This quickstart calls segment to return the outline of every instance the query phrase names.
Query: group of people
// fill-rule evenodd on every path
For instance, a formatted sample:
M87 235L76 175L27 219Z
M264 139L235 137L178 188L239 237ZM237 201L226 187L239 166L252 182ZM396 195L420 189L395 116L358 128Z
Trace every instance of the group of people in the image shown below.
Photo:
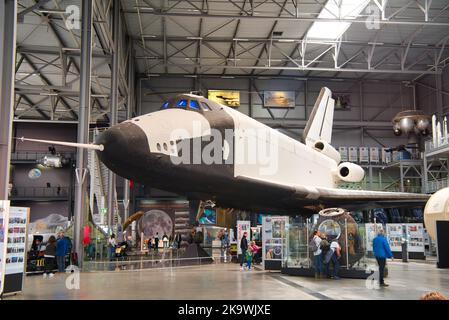
M174 249L178 249L181 248L182 236L178 233L176 233L174 237L172 235L168 236L164 233L161 239L160 237L158 231L152 239L151 236L148 240L147 247L150 252L152 250L157 251L159 250L159 244L160 240L162 240L164 250L170 247L171 245Z
M67 237L65 235L64 231L59 231L56 238L54 235L49 237L48 242L44 244L38 239L35 240L32 246L31 250L38 252L38 257L44 257L44 271L43 278L50 278L54 276L53 272L56 267L60 273L65 271L66 258L71 252L72 247L71 240Z
M314 260L315 278L323 278L325 277L335 279L340 279L338 275L340 267L341 247L336 238L331 239L327 239L326 235L322 234L319 230L315 230L312 238L309 244L309 249L313 252ZM393 261L393 255L387 239L384 234L384 230L379 228L377 236L373 239L373 253L377 261L379 268L379 286L384 287L389 286L384 281L384 277L386 262L390 257ZM330 265L333 264L333 274L330 273Z
M326 277L331 278L336 280L340 279L338 273L340 266L339 261L341 257L341 247L337 240L338 239L327 239L326 235L322 234L319 230L315 230L312 238L309 244L309 248L312 252L314 257L315 278L322 278ZM333 274L330 274L330 266L332 262L333 268Z
M244 233L240 242L240 244L241 254L239 258L240 266L240 270L245 270L245 268L249 271L251 270L251 265L256 261L258 256L260 255L261 249L260 247L256 245L255 241L250 241L248 244L247 236L247 232L244 232ZM244 268L244 263L246 260L246 268L245 266Z

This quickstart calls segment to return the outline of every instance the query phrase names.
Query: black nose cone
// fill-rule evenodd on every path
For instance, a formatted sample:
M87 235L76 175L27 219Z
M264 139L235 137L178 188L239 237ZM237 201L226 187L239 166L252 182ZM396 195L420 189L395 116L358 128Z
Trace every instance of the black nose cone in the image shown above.
M96 144L101 144L105 147L103 151L96 151L100 159L110 170L123 177L130 179L134 179L136 174L138 174L139 168L141 163L138 159L143 159L146 153L149 153L149 145L147 137L140 127L130 122L124 122L108 129L99 135L96 140Z

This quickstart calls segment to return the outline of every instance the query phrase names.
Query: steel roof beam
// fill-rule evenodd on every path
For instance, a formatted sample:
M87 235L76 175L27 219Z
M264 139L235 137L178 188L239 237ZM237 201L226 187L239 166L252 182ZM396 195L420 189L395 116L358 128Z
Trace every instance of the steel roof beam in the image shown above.
M256 15L244 15L237 18L248 20L284 21L297 21L313 23L314 22L347 22L357 24L366 24L366 19L349 19L345 18L337 19L328 19L304 17L267 16ZM235 15L217 14L203 14L170 12L150 11L141 11L140 14L153 15L163 17L185 17L208 18L231 18ZM449 22L442 22L413 20L409 19L409 20L402 19L400 20L374 20L381 25L411 25L420 26L443 27L449 27ZM125 10L124 13L138 13L134 10Z

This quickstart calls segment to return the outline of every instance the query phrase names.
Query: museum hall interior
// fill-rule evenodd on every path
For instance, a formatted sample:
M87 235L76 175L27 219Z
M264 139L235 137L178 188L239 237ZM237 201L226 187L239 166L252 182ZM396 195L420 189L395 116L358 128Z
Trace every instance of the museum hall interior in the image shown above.
M0 299L5 300L331 300L448 300L449 287L449 1L442 0L0 0ZM172 310L178 315L226 315L228 311L184 304ZM237 314L270 316L269 304L253 309L239 308Z

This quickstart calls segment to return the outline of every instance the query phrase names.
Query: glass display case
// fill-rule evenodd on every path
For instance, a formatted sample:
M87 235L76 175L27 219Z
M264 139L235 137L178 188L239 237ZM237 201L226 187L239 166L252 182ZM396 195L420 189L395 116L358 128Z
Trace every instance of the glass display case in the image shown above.
M358 278L362 278L367 276L376 270L376 263L374 259L368 255L367 247L366 229L365 224L360 224L350 215L352 213L342 210L331 209L334 211L329 211L323 210L318 216L309 219L301 220L295 219L291 217L286 228L286 245L284 248L284 258L282 264L283 269L301 269L306 272L298 275L314 275L314 257L309 246L314 230L319 230L324 237L330 242L336 240L341 247L340 268L340 273L344 276Z

